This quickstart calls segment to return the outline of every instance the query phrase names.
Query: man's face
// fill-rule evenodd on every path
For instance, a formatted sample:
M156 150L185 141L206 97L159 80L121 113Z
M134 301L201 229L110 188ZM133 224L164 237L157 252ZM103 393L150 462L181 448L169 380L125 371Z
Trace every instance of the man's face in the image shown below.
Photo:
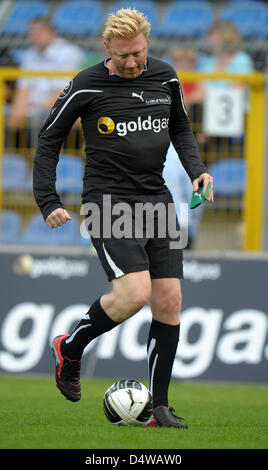
M112 39L109 45L105 44L111 58L111 67L110 69L112 73L116 73L125 78L133 79L139 76L144 69L146 63L148 51L148 45L149 41L146 39L142 33L131 39L120 39L116 38Z
M54 39L55 35L54 31L53 31L41 24L35 23L31 24L30 25L28 31L28 37L31 44L35 46L39 49L42 50L46 48Z
M222 34L218 31L214 30L210 32L208 36L208 42L213 52L217 53L221 52L221 51L223 47L223 43Z

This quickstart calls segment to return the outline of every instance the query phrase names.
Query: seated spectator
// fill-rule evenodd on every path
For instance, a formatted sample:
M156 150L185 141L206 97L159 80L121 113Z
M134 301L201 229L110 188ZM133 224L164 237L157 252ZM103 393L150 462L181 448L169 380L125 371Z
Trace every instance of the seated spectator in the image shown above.
M178 74L183 94L183 97L188 116L191 122L194 133L199 132L200 124L202 120L202 98L198 81L184 81L181 74L184 72L199 72L200 69L205 58L205 54L191 47L187 46L183 47L178 46L172 48L162 59L174 67Z
M174 47L169 51L168 55L163 57L163 60L169 63L173 66L178 73L181 72L197 71L198 69L199 59L197 51L195 49L188 47ZM180 79L185 105L188 111L190 106L196 102L195 94L198 90L198 86L197 82L184 82Z
M241 37L239 32L235 25L231 21L217 20L212 25L209 30L207 39L211 54L204 60L200 71L207 73L212 73L223 72L235 74L251 73L254 69L253 61L247 53L241 50ZM232 82L214 81L209 83L210 86L232 86ZM239 86L236 82L234 86Z
M85 55L83 60L81 64L81 69L85 69L86 68L94 65L104 60L107 56L107 51L104 45L103 37L102 34L96 38L94 48L93 50L89 50L85 51Z
M81 49L62 38L58 37L56 32L49 19L44 17L33 19L30 23L28 31L28 36L31 46L25 52L20 66L22 70L42 70L44 71L77 70L82 62L83 54ZM69 82L70 78L53 78L43 77L33 78L23 77L18 81L14 99L9 112L8 122L10 127L14 129L22 127L26 118L39 117L42 121L50 109L65 86Z
M241 50L241 37L237 28L232 22L223 20L216 20L209 29L207 39L210 52L206 59L204 59L199 69L200 72L209 73L219 73L242 74L250 73L254 71L254 64L249 54ZM197 102L202 103L205 97L206 90L213 88L221 88L244 87L244 84L238 81L218 80L207 80L209 81L199 82L199 89L196 93ZM203 133L199 133L197 136L199 143L205 143L208 139ZM245 110L246 108L246 101L245 103Z
M190 204L193 191L193 186L191 181L180 161L177 153L173 145L170 144L167 154L163 175L167 185L172 195L176 208L177 215L182 229L186 231L188 229L188 243L186 247L188 249L194 248L194 244L197 234L198 225L200 223L205 205L203 204L192 210L190 208ZM182 213L180 205L183 203L188 205L188 227L186 225L186 221L181 217Z

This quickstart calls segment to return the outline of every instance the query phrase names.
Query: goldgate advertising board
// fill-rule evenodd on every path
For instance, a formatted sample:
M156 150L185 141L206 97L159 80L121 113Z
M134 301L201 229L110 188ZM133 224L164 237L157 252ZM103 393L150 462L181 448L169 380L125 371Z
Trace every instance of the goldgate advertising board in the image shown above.
M184 266L185 278L182 282L183 302L181 317L181 336L173 369L173 380L218 380L268 383L267 369L268 351L267 281L268 261L264 256L255 257L229 256L204 256L185 253ZM93 301L112 289L96 257L81 249L70 254L70 250L30 251L25 248L0 253L1 299L0 322L0 372L7 374L29 373L54 374L54 364L50 349L51 339L58 334L69 332L86 312ZM149 306L145 306L140 312L113 330L93 341L85 350L82 365L82 374L87 376L110 377L114 379L121 377L147 378L147 367L146 344L151 316Z

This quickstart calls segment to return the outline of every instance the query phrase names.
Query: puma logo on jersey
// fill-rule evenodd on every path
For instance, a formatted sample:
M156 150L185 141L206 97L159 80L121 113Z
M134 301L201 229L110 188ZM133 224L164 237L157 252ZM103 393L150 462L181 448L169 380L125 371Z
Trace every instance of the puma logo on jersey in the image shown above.
M200 194L197 192L195 192L195 197L199 197L200 201L202 197L201 194Z
M144 101L144 100L142 96L144 92L142 91L140 95L136 93L132 92L132 97L136 97L139 98L143 103Z
M154 98L144 99L142 95L143 95L144 92L143 91L139 94L134 92L133 91L131 96L135 98L139 98L141 101L147 105L156 105L165 104L170 105L171 103L171 99L167 94L165 97L159 98Z

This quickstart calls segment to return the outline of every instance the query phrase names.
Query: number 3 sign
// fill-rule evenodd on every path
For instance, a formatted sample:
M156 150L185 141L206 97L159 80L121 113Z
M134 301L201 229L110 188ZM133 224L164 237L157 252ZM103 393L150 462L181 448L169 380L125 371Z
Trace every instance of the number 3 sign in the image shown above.
M245 96L245 89L215 89L211 88L206 90L204 103L203 126L203 130L206 135L215 136L235 137L239 137L243 135L244 129Z

